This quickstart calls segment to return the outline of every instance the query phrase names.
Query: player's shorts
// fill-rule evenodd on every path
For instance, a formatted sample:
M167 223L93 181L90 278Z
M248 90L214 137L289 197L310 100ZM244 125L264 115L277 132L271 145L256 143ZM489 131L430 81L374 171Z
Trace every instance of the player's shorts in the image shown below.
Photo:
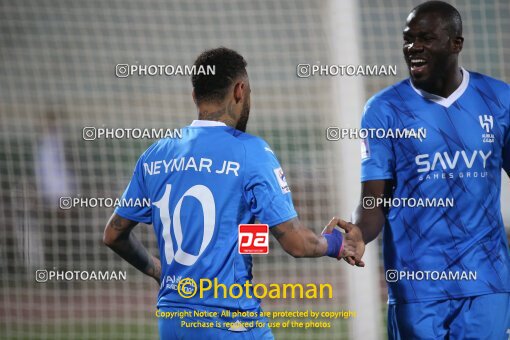
M245 331L230 331L226 329L218 328L210 328L196 327L198 328L181 327L181 319L177 318L159 318L158 320L160 340L194 340L198 339L205 340L225 339L240 340L275 340L272 333L266 322L264 327L255 327Z
M425 339L477 339L506 340L510 339L510 293L497 293L464 298L419 303L399 304L390 304L388 311L388 336L390 340Z

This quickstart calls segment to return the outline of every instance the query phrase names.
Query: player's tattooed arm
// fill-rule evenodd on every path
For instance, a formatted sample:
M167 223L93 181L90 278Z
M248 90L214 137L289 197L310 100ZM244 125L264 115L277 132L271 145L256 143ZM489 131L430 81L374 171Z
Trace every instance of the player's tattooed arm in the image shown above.
M140 241L132 232L133 229L138 223L122 217L114 213L106 225L103 236L103 242L125 260L142 272L154 278L160 284L161 270L161 263L159 259L149 253Z
M302 225L298 218L295 218L270 228L273 235L277 240L285 251L292 256L297 258L304 257L319 257L324 256L327 250L327 243L324 238L316 234L311 230Z
M349 257L346 261L352 265L363 267L364 263L361 259L364 252L364 244L361 238L361 232L358 227L335 217L334 217L325 228L322 235L318 235L310 229L306 227L296 218L290 220L271 228L271 232L286 252L296 258L305 257L316 257L329 256L339 259ZM332 231L338 226L346 231L342 235L338 230Z

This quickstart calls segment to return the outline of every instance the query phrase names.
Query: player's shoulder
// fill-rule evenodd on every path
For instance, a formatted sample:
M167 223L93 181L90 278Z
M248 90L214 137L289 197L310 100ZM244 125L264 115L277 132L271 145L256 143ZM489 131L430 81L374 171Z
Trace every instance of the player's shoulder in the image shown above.
M271 148L269 144L261 137L252 135L248 133L244 133L238 136L239 140L242 141L244 147L245 153L245 159L250 168L256 171L260 171L264 168L259 166L262 164L279 164L278 159L275 153Z
M156 141L153 143L141 154L140 159L145 160L150 159L157 156L158 155L162 152L169 150L170 147L173 142L173 138L165 138Z
M267 142L262 138L258 136L253 135L249 133L243 132L241 132L237 137L238 140L244 144L248 146L253 146L255 147L260 146L267 145Z
M505 88L503 89L508 89L510 85L504 81L481 73L469 70L468 73L469 71L470 80L474 81L476 83L486 83L491 86Z
M268 153L268 152L274 155L274 153L267 142L263 138L247 133L241 133L237 138L243 145L246 152L251 158L255 158L256 155L260 155Z
M366 114L366 112L376 109L383 112L388 111L392 112L391 108L401 106L403 101L408 100L410 91L413 91L408 78L399 82L385 88L375 94L366 102L364 110Z
M470 79L470 85L473 86L485 94L489 94L491 93L496 96L508 103L510 99L510 85L504 81L495 78L478 72L469 71Z

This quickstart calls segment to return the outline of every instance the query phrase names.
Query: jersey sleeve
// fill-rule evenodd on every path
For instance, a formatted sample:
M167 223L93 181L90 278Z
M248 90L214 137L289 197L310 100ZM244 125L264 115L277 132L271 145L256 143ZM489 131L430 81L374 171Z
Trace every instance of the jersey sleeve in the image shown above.
M510 102L508 103L507 104L507 109L505 117L506 117L507 123L507 130L504 136L504 142L502 154L503 162L503 168L508 175L509 177L510 175ZM508 96L505 98L510 98L510 85L507 85L507 92Z
M123 194L120 202L132 202L136 201L141 202L151 200L148 196L143 175L143 154L136 164L132 177ZM126 205L128 204L115 208L115 213L122 217L133 221L151 224L152 222L152 209L150 205L138 204L134 204Z
M503 168L508 175L509 177L510 175L510 128L509 128L506 133L505 137L504 138L503 152L502 158L503 156Z
M378 180L393 179L395 166L395 157L391 139L385 138L373 138L376 134L367 133L367 138L361 139L361 182L372 180ZM386 131L391 128L389 110L392 110L386 104L379 101L369 100L366 105L364 111L361 124L362 129L382 129Z
M292 200L291 192L286 180L285 174L274 153L265 142L257 139L250 145L245 145L246 151L246 167L243 184L244 196L251 212L261 223L266 224L272 227L287 221L297 216Z

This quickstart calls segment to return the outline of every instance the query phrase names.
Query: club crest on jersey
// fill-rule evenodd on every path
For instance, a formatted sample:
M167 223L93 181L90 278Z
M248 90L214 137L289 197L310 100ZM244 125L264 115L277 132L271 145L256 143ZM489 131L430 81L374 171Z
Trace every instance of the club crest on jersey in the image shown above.
M274 172L283 194L289 193L290 191L290 189L287 183L285 174L284 173L281 167L273 170L275 171Z
M486 133L482 133L482 141L485 143L493 143L495 138L493 132L492 134L493 124L493 117L490 115L479 115L479 121L482 128L485 132Z

